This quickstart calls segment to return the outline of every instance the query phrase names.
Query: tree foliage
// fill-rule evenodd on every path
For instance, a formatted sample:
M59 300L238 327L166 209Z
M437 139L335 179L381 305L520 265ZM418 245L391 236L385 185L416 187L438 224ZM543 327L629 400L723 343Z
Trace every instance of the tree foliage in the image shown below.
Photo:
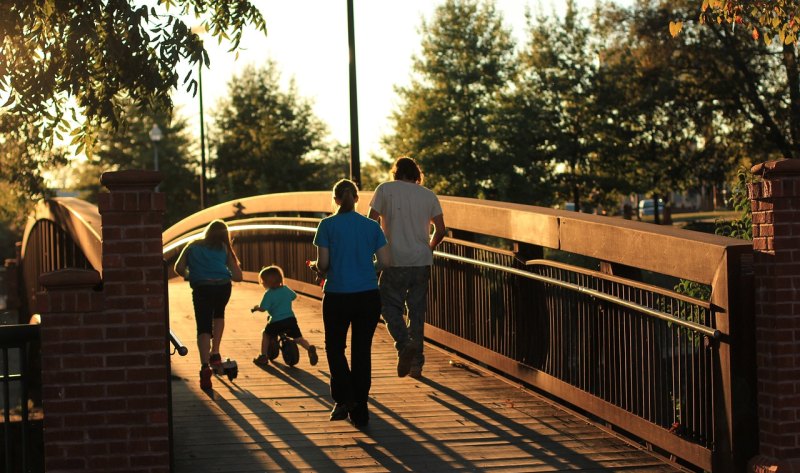
M703 0L701 8L700 21L704 23L729 24L734 28L738 25L747 30L754 40L762 39L768 46L776 37L781 44L790 45L797 42L800 25L798 18L800 14L800 5L794 0Z
M514 68L513 56L514 46L509 30L503 26L502 19L492 1L464 0L448 0L437 8L431 21L423 21L421 52L413 61L413 76L409 86L396 89L403 104L392 115L394 134L385 138L384 145L389 154L395 157L407 154L418 160L426 174L426 183L437 191L445 191L451 195L497 196L499 178L515 170L499 159L496 139L492 132L499 113L498 99L507 87Z
M39 130L39 137L48 141L72 135L74 144L92 143L94 129L105 123L116 127L122 117L123 99L130 98L141 108L171 109L170 93L181 81L176 71L177 63L187 60L193 65L210 63L201 41L185 22L187 16L203 17L208 30L217 38L230 40L233 48L237 47L245 26L252 25L266 33L265 22L257 9L248 0L218 1L194 0L159 0L151 7L136 4L133 0L88 0L79 2L54 0L0 0L0 98L5 101L4 109L29 127ZM70 121L78 120L78 113L85 118L83 125L70 131ZM189 75L182 80L191 89L196 88L195 81Z
M195 156L194 139L190 131L187 119L173 110L154 114L140 110L131 100L124 105L125 122L122 126L115 128L109 124L104 125L97 134L96 151L84 162L73 165L74 183L73 189L81 192L81 198L96 203L97 195L101 190L100 177L103 172L127 169L154 169L155 153L154 146L158 148L159 170L164 176L158 190L166 194L168 204L165 216L167 226L199 210L199 176ZM155 123L162 130L163 138L154 145L148 134Z
M281 90L279 73L273 61L262 67L250 66L229 82L227 95L213 111L214 127L210 142L214 159L209 164L215 176L211 187L217 201L270 193L329 188L333 182L326 182L334 176L347 177L345 150L341 145L325 143L326 127L313 113L310 102L300 97L292 81L286 91Z
M44 149L36 139L37 130L25 123L20 117L7 113L0 113L0 257L13 257L13 243L20 240L29 214L37 200L52 196L52 191L48 189L42 176L47 173L55 171L66 163L64 149Z

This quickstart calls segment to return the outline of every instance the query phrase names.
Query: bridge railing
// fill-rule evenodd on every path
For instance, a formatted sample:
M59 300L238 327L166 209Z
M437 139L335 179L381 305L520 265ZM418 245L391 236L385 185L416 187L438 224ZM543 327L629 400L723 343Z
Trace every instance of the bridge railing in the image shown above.
M432 271L427 334L431 340L544 391L641 439L650 445L706 470L730 471L742 467L755 451L754 356L752 317L752 248L749 242L617 219L500 202L445 197L441 199L450 235L438 249ZM164 233L165 258L172 261L188 239L199 238L204 226L215 217L228 221L245 271L252 279L262 266L280 263L294 287L318 297L321 293L304 263L317 254L311 243L317 222L332 209L329 191L256 196L215 206L178 223ZM693 299L666 288L644 283L639 275L654 273L663 277L682 278L711 287L710 301ZM561 263L550 258L564 252L595 263L595 269ZM366 212L371 194L363 191L359 210Z

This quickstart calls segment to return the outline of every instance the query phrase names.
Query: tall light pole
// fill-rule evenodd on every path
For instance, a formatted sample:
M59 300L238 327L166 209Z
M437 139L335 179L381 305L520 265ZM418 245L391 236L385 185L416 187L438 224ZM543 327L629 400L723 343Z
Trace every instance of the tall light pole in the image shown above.
M198 72L198 82L199 104L200 133L201 145L201 165L200 188L200 202L201 210L206 208L206 167L205 140L203 103L202 80L202 73L203 61L200 61Z
M154 123L153 126L149 132L149 137L153 143L154 161L154 170L159 172L158 147L158 142L163 139L163 134L161 130L158 125ZM158 192L160 186L156 185L156 192Z
M347 0L348 33L349 55L349 85L350 107L350 133L351 137L350 178L360 186L360 169L359 146L358 120L357 99L356 70L355 42L354 27L353 0Z
M198 68L198 83L199 105L200 134L201 146L201 164L200 187L200 204L201 210L206 208L207 199L206 184L206 153L205 140L204 117L202 77L203 61L201 57ZM206 31L206 25L203 24L193 27L191 31L201 37Z

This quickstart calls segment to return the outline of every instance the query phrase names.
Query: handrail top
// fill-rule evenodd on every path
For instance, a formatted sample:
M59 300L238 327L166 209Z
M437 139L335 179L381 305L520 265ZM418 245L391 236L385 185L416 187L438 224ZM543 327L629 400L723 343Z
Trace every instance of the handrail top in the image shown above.
M49 220L55 222L71 235L76 244L80 247L86 258L95 270L102 274L102 237L101 218L97 206L81 199L70 197L56 197L39 201L34 209L23 234L22 251L24 256L30 234L37 222L41 220Z
M741 253L752 251L752 244L746 241L710 234L604 216L586 214L521 204L460 197L440 196L447 227L528 244L575 253L614 263L618 263L710 285L730 252ZM164 244L169 244L178 238L204 226L213 219L241 219L260 214L280 212L300 212L328 214L332 211L331 191L306 191L254 196L222 203L199 212L177 223L164 232ZM363 190L359 196L358 212L367 213L373 192Z

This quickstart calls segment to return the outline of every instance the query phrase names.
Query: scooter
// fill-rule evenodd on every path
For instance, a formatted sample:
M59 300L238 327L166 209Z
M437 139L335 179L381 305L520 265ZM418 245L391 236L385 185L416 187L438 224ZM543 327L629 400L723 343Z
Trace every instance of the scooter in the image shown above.
M238 377L238 365L236 361L229 358L226 358L220 365L216 367L214 371L217 376L227 376L230 382Z

